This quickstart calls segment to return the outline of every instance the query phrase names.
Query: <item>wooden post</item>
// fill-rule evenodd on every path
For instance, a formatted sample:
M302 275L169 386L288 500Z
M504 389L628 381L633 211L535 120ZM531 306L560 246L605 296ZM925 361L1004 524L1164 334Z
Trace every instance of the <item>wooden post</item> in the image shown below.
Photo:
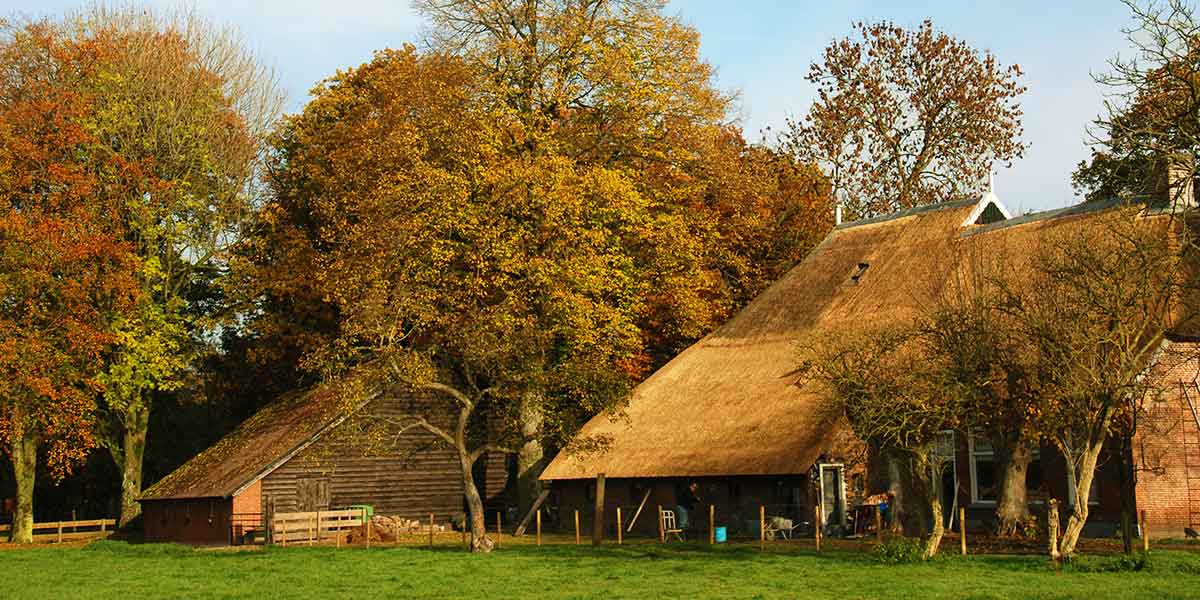
M429 526L428 539L429 547L432 548L434 544L434 528L435 522L434 513L431 512L429 515Z
M464 518L463 525L461 529L462 543L465 549L469 550L469 546L467 530L468 525L467 522L468 518Z
M314 531L315 527L314 520L311 515L308 521L308 542L310 546L314 544Z
M502 530L502 522L501 511L497 511L496 514L497 540L496 538L495 548L499 548L501 544Z
M760 552L765 550L765 506L760 505Z
M818 553L821 551L821 532L823 525L823 521L822 508L820 503L817 503L814 508L814 532L815 548Z
M623 543L623 525L621 509L619 505L616 509L617 529L617 540L619 546Z
M100 527L100 531L102 534L106 533L107 522L106 519L101 519Z
M366 525L365 529L366 533L366 548L369 549L371 543L372 523L372 519L368 516L365 507L363 510L364 519L366 520Z
M1140 523L1139 527L1142 538L1144 552L1149 552L1149 538L1147 528L1147 511L1144 509L1140 511Z
M594 518L592 538L592 545L597 546L601 545L603 541L604 519L605 473L598 473L596 480L596 487L594 511Z
M664 518L663 509L661 505L657 505L658 517L658 528L660 543L665 543L665 533Z
M280 522L281 528L281 539L282 537L281 545L286 547L287 543L287 522L288 521L284 520Z
M541 547L542 541L541 528L542 522L540 507L536 513L536 535L537 545Z
M1058 546L1059 522L1058 501L1052 497L1048 502L1047 524L1049 551L1051 558L1056 562L1060 559L1060 554ZM965 552L965 542L964 544L964 554Z
M965 507L960 507L959 523L960 527L960 548L962 556L967 554L967 546L965 526Z
M579 512L580 511L576 510L575 509L574 513L575 537L577 546L581 543L580 531Z
M709 504L708 507L708 544L711 545L716 544L716 506Z
M62 523L60 520L57 524L57 543L62 543L63 539L63 528Z
M881 507L877 503L874 507L874 517L876 538L877 544L882 544L882 524Z

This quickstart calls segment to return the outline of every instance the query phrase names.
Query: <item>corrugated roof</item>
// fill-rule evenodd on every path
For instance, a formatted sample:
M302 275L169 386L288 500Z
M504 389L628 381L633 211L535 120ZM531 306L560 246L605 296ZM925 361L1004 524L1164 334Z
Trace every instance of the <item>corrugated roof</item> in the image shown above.
M793 269L720 328L684 351L638 386L621 418L599 415L582 427L581 435L609 440L607 451L581 455L558 454L542 475L543 480L589 478L603 472L609 477L638 477L795 474L805 472L836 435L815 390L797 385L797 340L841 327L914 318L923 304L934 299L957 269L971 268L966 256L982 251L1007 257L1004 268L1022 268L1045 228L1083 221L1079 218L1099 214L1112 205L1085 207L1022 217L989 225L961 226L977 202L965 201L917 209L885 217L841 225ZM856 284L850 277L869 265Z

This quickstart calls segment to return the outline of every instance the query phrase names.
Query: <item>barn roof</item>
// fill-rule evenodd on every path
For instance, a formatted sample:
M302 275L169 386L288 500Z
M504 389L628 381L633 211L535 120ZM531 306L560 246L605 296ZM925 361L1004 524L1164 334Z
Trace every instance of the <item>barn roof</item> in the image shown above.
M799 385L797 340L846 326L909 319L941 290L953 272L968 263L964 253L981 251L1028 258L1042 230L1086 219L1115 205L1100 204L1013 219L991 192L979 199L943 204L838 226L801 262L721 327L691 346L638 385L621 416L599 415L584 425L580 435L608 441L605 451L574 455L559 453L540 477L545 480L591 478L602 472L609 477L666 477L799 474L806 471L837 435L835 421L825 415L815 386ZM1005 268L1022 268L1006 262Z
M349 413L335 384L325 384L306 391L287 395L263 408L218 442L199 454L143 492L139 500L161 500L165 499L231 497L270 472L344 419Z

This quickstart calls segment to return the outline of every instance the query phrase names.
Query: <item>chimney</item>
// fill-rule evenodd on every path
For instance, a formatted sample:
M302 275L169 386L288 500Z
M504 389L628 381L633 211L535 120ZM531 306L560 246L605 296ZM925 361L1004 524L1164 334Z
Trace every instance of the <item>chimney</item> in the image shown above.
M1168 159L1167 186L1167 195L1168 205L1174 210L1184 210L1196 208L1197 204L1194 189L1195 165L1195 157L1190 153L1174 153Z
M841 225L842 221L842 206L840 202L835 205L835 226Z

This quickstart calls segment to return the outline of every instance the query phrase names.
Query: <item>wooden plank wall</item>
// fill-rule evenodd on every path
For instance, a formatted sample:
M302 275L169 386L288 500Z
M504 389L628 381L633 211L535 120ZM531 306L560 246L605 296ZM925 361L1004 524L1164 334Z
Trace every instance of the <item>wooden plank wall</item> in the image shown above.
M328 434L262 479L263 504L272 502L276 513L344 507L355 504L372 504L377 514L398 515L407 518L427 520L430 512L436 513L440 522L462 510L462 485L457 452L444 445L435 444L434 436L422 430L409 430L400 437L401 443L382 442L394 429L379 417L396 418L411 412L423 402L437 402L437 398L388 396L372 403L362 413ZM487 479L477 482L486 498L491 499L503 492L506 476L505 456L487 456ZM315 489L302 481L326 479L329 491L329 506L312 506L298 498L298 489Z

